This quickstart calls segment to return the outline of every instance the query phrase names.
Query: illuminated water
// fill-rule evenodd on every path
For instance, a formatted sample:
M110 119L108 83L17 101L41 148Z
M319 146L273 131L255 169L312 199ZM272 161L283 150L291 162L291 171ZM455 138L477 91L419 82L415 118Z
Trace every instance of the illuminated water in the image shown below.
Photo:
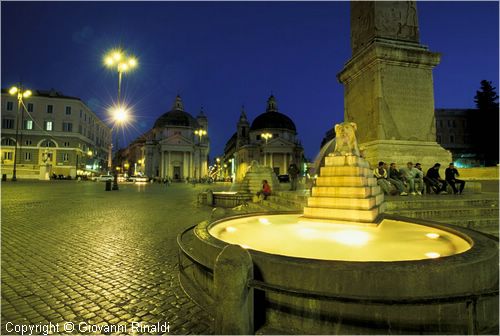
M372 224L345 222L339 222L333 223L329 221L303 218L302 215L270 215L246 217L224 221L212 227L209 231L211 235L227 243L236 244L249 249L275 254L296 257L327 260L362 261L392 261L429 259L447 256L467 251L471 246L465 239L446 231L423 225L386 219L378 225Z

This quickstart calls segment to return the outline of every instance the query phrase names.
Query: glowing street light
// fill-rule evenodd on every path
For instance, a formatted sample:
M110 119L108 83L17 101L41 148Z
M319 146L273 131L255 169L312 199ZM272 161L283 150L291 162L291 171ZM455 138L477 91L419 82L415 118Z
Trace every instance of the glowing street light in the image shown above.
M128 55L122 50L112 50L106 54L104 58L104 62L105 66L112 69L116 69L118 73L118 98L117 104L120 105L121 95L121 87L122 77L123 73L128 72L132 70L138 66L137 58L133 56Z
M269 139L273 137L274 136L270 133L263 133L262 132L261 137L265 139L267 145L268 139Z
M207 135L207 131L201 128L200 128L194 131L195 136L196 135L199 136L199 175L199 179L201 179L201 172L202 162L201 157L202 157L201 153L201 149L202 137L206 135Z
M23 98L29 98L32 94L32 90L24 90L23 86L19 87L14 86L9 89L9 95L17 95L18 107L16 117L16 125L15 142L14 159L13 172L12 181L17 181L17 154L18 146L19 124L19 112L21 112L21 120L25 119L24 118L24 107Z
M129 122L130 119L129 114L129 110L123 105L117 105L112 107L109 111L114 125L113 124L112 132L116 128L120 126L122 127ZM120 167L116 167L113 171L114 172L114 176L112 190L119 190L118 183L118 176L117 169ZM117 148L118 150L118 135L115 136Z

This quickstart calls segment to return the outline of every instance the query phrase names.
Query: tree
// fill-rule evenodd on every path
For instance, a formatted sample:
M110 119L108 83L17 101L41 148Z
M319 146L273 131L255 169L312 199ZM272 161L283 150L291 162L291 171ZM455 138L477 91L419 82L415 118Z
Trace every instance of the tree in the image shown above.
M491 82L492 81L482 80L480 90L476 92L474 99L479 112L473 117L473 135L476 151L481 159L482 158L487 166L499 164L499 106L498 99L499 97L494 88Z

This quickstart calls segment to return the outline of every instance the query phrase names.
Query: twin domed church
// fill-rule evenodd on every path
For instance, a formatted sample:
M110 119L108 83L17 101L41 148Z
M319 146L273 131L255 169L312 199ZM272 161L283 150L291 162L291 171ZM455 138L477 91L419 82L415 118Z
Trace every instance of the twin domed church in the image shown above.
M131 143L122 156L122 161L126 161L128 167L134 167L135 173L141 172L150 177L167 178L174 180L199 179L208 176L208 169L210 142L208 131L208 119L202 109L196 117L185 111L181 97L178 94L171 109L159 117L154 124L153 128ZM226 176L230 176L239 181L243 178L252 161L256 161L265 166L273 168L277 175L286 174L289 164L293 162L300 164L303 160L303 148L297 136L297 131L294 123L288 116L279 112L275 97L271 95L268 100L266 111L255 118L252 123L248 120L246 112L242 109L236 125L236 131L226 143L222 163L227 167Z

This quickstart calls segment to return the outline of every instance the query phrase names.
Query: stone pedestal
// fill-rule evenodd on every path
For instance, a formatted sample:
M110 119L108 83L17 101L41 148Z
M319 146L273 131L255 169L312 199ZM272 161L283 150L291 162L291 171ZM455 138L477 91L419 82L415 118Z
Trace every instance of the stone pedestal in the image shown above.
M377 216L384 211L384 196L374 177L367 161L359 157L353 156L329 156L325 158L325 166L320 169L320 175L317 179L316 186L312 188L311 197L308 198L307 205L304 209L304 217L313 218L372 223L376 220Z
M436 141L435 110L434 103L432 70L440 61L440 54L431 51L419 42L418 25L416 11L416 5L414 1L399 2L395 1L352 1L351 6L351 42L353 55L337 78L345 86L345 121L354 121L362 132L358 132L358 144L365 149L364 155L373 166L377 161L405 163L408 161L446 164L451 162L451 154L445 151ZM402 159L401 154L409 159Z
M440 163L443 167L448 165L449 162L452 162L451 153L435 142L423 141L388 140L377 140L364 143L360 145L360 150L362 154L372 167L376 167L379 161L383 161L389 164L395 162L400 167L405 167L408 162L421 163L425 172L436 163Z

